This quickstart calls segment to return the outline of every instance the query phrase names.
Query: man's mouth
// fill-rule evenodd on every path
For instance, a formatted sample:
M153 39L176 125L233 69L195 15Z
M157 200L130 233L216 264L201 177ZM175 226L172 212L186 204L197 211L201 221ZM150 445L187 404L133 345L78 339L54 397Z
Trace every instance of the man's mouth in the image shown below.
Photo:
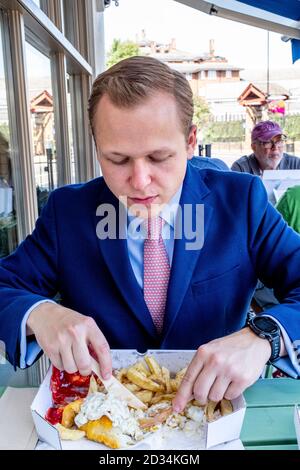
M129 197L127 198L135 204L140 204L149 205L155 202L157 195L153 195L155 196L150 196L142 198L138 197Z

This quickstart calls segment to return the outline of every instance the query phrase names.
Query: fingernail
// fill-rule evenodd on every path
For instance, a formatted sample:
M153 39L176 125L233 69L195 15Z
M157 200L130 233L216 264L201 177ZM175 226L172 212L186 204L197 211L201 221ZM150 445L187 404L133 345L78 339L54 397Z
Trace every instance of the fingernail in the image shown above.
M104 380L108 380L110 377L110 373L106 372L103 374L103 376Z

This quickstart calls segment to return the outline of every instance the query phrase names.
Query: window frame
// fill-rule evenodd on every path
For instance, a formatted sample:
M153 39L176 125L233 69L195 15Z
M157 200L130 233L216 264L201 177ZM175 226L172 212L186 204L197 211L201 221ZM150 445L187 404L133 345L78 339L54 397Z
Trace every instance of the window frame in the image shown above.
M19 243L33 230L38 213L33 158L33 146L31 132L29 100L27 85L25 55L25 40L51 59L51 72L53 87L54 108L57 150L61 153L61 163L58 169L58 185L71 183L67 106L66 72L68 73L72 84L70 88L72 112L72 130L74 138L74 148L77 181L84 181L99 175L99 168L95 156L95 150L89 128L87 112L87 103L93 78L104 69L104 34L103 21L104 9L102 0L80 0L79 4L85 11L86 25L81 20L79 42L84 37L85 58L68 40L63 34L62 0L41 0L41 9L31 0L0 0L0 11L1 33L3 37L3 55L9 120L12 167L15 190L15 202ZM36 385L45 374L48 364L48 360L44 357L37 362L37 367L31 367L28 372L28 383Z

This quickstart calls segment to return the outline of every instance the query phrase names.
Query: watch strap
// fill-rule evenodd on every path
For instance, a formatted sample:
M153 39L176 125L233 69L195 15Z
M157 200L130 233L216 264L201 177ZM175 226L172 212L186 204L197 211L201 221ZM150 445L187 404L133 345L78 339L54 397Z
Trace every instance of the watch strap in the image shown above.
M272 323L276 324L277 329L278 333L274 335L272 335L269 333L265 332L259 328L258 327L255 323L255 322L254 318L258 316L255 315L251 316L249 315L247 319L247 324L255 334L256 334L260 337L269 341L271 348L271 355L268 361L268 365L276 361L279 357L281 345L280 338L280 330L277 324L274 320L270 319Z
M271 349L271 355L268 362L269 363L275 362L279 357L281 344L280 339L280 332L279 334L269 340L270 341Z

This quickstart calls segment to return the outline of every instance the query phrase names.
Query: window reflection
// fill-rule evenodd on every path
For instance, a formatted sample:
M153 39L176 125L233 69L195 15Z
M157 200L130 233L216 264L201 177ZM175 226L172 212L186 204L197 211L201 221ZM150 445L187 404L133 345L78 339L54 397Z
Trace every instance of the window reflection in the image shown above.
M76 169L75 165L74 144L73 140L72 119L72 106L71 102L70 83L70 78L69 74L66 75L67 81L67 106L68 124L69 144L70 150L71 172L71 182L74 183L76 182Z
M14 208L14 188L12 174L12 164L10 154L10 139L8 113L8 109L6 91L6 86L4 72L3 49L2 51L1 29L0 32L0 258L6 256L14 250L17 246L17 229L16 214Z
M40 8L40 0L32 0L36 5Z
M51 80L51 68L50 59L34 48L30 44L26 43L26 55L28 82L30 105L31 123L34 153L34 171L37 190L38 206L39 213L46 202L49 194L57 185L57 161L55 139L55 134L53 104L53 96Z

